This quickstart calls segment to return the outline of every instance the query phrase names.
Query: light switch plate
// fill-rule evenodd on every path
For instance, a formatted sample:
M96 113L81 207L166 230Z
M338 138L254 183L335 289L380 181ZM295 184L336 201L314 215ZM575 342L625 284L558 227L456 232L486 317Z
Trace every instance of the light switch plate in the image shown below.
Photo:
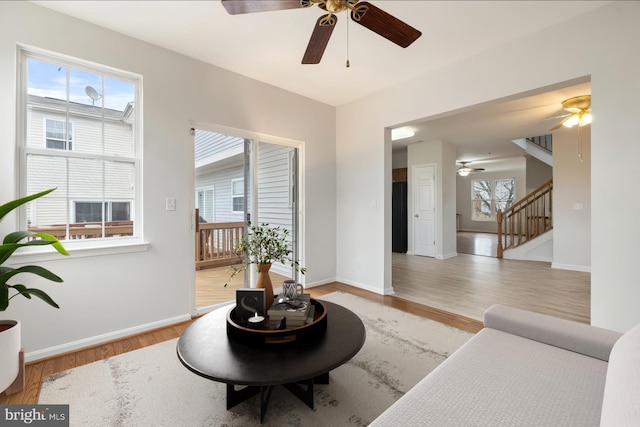
M166 198L166 211L175 211L176 209L176 199L174 198Z

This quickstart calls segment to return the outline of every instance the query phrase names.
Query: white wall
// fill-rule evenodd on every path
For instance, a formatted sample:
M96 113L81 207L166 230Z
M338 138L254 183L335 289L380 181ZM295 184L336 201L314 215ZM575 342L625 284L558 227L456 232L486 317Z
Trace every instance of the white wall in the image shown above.
M17 195L15 160L16 43L22 43L137 73L143 75L144 109L143 150L144 236L151 246L143 252L84 258L71 258L42 263L66 280L59 285L30 281L48 291L62 307L56 311L43 303L16 299L1 318L16 318L23 322L23 342L29 357L37 357L78 345L189 317L194 305L194 235L190 228L194 195L194 146L189 131L192 121L248 130L304 142L303 175L306 198L304 202L304 264L308 269L306 284L324 283L335 280L335 206L336 176L335 153L335 112L334 108L142 42L25 2L0 2L0 183L0 201L8 201ZM0 225L1 236L16 228L15 218L7 217ZM165 197L176 197L176 211L164 211ZM381 177L375 185L382 186Z
M461 215L460 220L460 226L461 230L466 231L497 233L498 229L497 222L497 218L490 221L478 221L472 219L471 188L473 179L484 179L491 180L516 178L516 191L515 195L516 201L526 196L526 174L524 169L516 169L516 170L492 172L471 173L465 177L457 175L456 179L457 189L457 213Z
M393 152L392 163L392 167L393 169L400 168L406 168L407 166L407 150L406 148L402 150L397 150Z
M530 193L549 180L553 178L553 167L532 156L528 155L525 156L526 184L526 194Z
M383 128L420 119L590 75L592 84L592 107L594 118L592 126L592 239L591 244L592 274L592 324L624 331L640 321L640 287L636 271L638 230L629 227L640 209L640 199L628 196L636 193L635 169L626 167L630 159L640 158L636 120L640 113L640 105L632 94L640 93L640 57L636 52L640 39L640 2L614 2L603 8L553 27L416 78L405 83L338 108L337 115L337 237L337 277L350 283L361 283L381 293L390 290L390 215L380 211L370 209L370 200L379 201L390 195L389 186L391 161L390 138ZM626 209L611 210L611 200L626 200ZM522 64L554 64L548 67L527 67Z
M553 251L553 267L582 271L591 271L591 149L590 130L588 126L582 129L574 128L570 129L564 128L554 132L553 137L554 144L553 193L553 214L554 228ZM582 139L582 159L578 158L580 139L580 134Z

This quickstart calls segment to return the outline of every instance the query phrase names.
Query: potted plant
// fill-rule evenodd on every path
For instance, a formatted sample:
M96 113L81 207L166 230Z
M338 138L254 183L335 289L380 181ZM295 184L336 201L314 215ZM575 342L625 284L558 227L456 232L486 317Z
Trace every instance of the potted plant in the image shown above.
M236 274L247 269L250 265L255 264L258 272L258 276L256 288L265 288L265 301L269 304L274 300L273 287L270 278L269 273L272 263L277 262L290 265L304 275L307 268L301 268L298 262L291 259L292 251L292 246L289 240L289 231L281 227L271 227L266 223L259 225L252 225L250 221L248 223L248 234L241 239L239 244L235 251L240 256L244 256L244 261L240 267L236 266L231 266L234 270L224 287L234 278Z
M68 255L63 245L52 235L45 233L36 233L25 231L14 231L5 236L0 247L0 312L5 311L13 298L19 295L31 300L32 296L37 297L55 308L59 308L58 304L46 293L40 289L30 288L23 284L9 284L10 279L19 274L28 273L36 275L55 282L63 282L61 278L43 267L30 265L14 268L4 265L15 251L23 247L49 245L53 246L61 255ZM20 362L19 355L21 347L20 322L15 320L0 320L0 393L6 389L15 381L20 369ZM0 220L8 213L25 203L43 196L55 190L54 188L14 200L0 206Z

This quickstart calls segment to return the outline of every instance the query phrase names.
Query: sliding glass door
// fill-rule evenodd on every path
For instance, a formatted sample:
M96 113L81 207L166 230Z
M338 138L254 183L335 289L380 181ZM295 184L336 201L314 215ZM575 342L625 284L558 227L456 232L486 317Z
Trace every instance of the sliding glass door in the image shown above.
M254 224L266 224L288 230L289 234L289 242L293 249L293 257L297 262L298 246L298 217L297 213L298 189L298 161L297 148L270 142L247 139L246 143L245 182L250 184L245 188L247 198L250 202L247 206L247 218ZM298 280L297 273L292 266L276 263L271 267L271 272L288 279L292 278ZM245 286L250 286L254 276L246 278ZM274 287L278 287L282 282L272 278Z
M295 261L299 253L298 212L299 189L298 182L298 148L296 144L249 135L233 135L233 131L223 133L213 130L195 129L195 207L198 213L196 232L196 309L232 300L238 287L251 287L256 281L255 268L248 269L224 287L238 259L234 251L240 235L247 232L247 223L266 224L288 230ZM298 274L292 266L275 263L270 270L274 288L280 287L283 280L293 278L300 281Z

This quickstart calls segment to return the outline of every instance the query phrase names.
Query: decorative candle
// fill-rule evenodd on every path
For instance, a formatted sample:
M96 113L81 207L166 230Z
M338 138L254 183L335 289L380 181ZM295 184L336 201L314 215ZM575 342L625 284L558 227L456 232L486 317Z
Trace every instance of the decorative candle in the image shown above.
M257 312L256 312L254 316L250 317L247 319L249 324L254 327L257 326L261 325L264 320L264 318L263 316L259 316Z

